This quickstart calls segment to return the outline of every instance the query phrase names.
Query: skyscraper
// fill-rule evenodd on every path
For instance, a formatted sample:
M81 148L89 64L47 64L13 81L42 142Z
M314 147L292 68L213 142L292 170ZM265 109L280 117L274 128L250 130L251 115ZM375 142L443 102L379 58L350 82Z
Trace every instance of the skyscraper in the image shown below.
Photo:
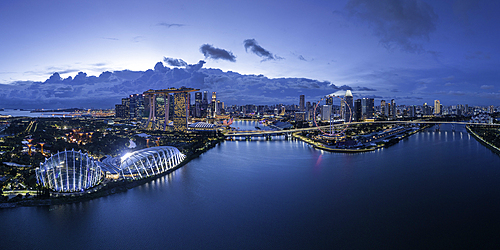
M354 109L353 113L354 117L354 121L358 122L361 121L362 117L362 108L361 99L356 99L354 103Z
M434 114L437 115L441 114L441 105L439 100L435 100L434 103Z
M373 118L374 106L374 99L372 98L362 98L361 101L361 115L363 119L371 119Z
M186 92L181 92L179 93L174 93L174 114L173 121L174 131L177 131L184 132L187 130L188 118L189 110L188 99L187 95L190 93Z
M326 104L328 105L323 105L322 108L321 120L324 121L329 121L331 117L332 107L332 105L330 105Z
M386 102L385 100L381 100L380 109L380 111L381 115L386 117L389 116L385 113L387 112Z
M217 113L217 103L216 92L212 92L212 97L211 102L209 106L210 106L210 113L212 118L214 118Z
M303 112L304 110L305 112L305 95L300 95L299 107L299 111Z
M343 102L342 101L343 110L342 114L342 118L347 122L351 121L353 119L352 114L354 113L353 108L354 108L353 103L353 96L350 90L347 90L345 95L344 98L345 103ZM345 105L348 105L348 107L345 107Z
M392 119L396 119L397 117L397 113L395 100L393 98L391 101L391 117Z
M148 120L146 128L154 130L163 127L163 131L167 129L171 101L170 94L174 94L173 111L173 115L174 131L187 131L187 123L189 115L190 99L190 93L200 89L182 87L178 89L173 88L158 90L149 90L143 93L145 97L147 110L149 114ZM157 124L157 117L159 118Z

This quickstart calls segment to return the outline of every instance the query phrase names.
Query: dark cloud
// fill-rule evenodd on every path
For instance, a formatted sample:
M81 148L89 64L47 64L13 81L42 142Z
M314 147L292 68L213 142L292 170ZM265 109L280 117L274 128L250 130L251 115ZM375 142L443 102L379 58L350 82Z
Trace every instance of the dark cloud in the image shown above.
M377 91L376 89L365 87L359 87L359 85L356 89L356 91Z
M214 47L209 44L205 44L200 47L200 51L204 54L205 58L209 58L217 60L220 59L229 61L234 62L236 61L236 57L232 52L222 49Z
M300 56L299 54L298 59L303 61L307 61L301 54Z
M176 27L181 27L185 26L184 24L172 23L168 23L162 22L157 24L158 26L162 26L167 28Z
M388 49L399 47L400 50L413 53L423 51L422 45L418 41L423 39L428 41L430 33L436 30L437 15L429 4L418 0L380 0L376 1L370 0L351 0L347 3L346 8L351 15L370 24L374 31L374 35L380 38L380 43Z
M131 94L142 93L149 89L161 89L184 86L209 91L216 91L220 99L228 103L241 105L251 103L259 104L296 103L298 95L303 94L312 101L318 101L321 97L331 93L352 88L346 85L338 86L328 81L321 81L305 78L268 78L262 75L245 75L230 71L226 72L219 69L211 69L203 68L205 61L200 61L195 64L189 64L184 67L169 68L164 66L162 62L155 63L154 70L138 71L125 70L117 71L106 71L97 76L88 76L85 72L80 72L75 76L62 79L59 73L54 73L44 82L37 82L27 81L8 84L0 84L0 106L7 108L64 108L68 107L111 108L116 104L121 103L121 99Z
M190 72L194 72L200 70L206 62L202 60L201 60L196 64L187 65L186 70Z
M50 79L48 79L43 83L57 83L62 82L62 78L60 77L59 73L55 72L55 73L48 78Z
M465 58L468 60L472 60L476 59L483 60L487 60L491 59L489 53L485 53L481 51L476 51L474 52L470 52L465 55Z
M252 52L260 57L264 58L263 61L270 60L275 60L284 59L280 57L272 54L272 53L260 46L255 39L248 39L244 40L244 46L247 53L249 48L251 51Z
M169 65L171 66L182 67L189 65L184 61L185 60L172 58L167 57L164 57L163 61Z
M101 67L107 65L106 63L95 63L90 65L97 67Z
M120 39L109 37L104 37L101 39L111 40L116 41Z

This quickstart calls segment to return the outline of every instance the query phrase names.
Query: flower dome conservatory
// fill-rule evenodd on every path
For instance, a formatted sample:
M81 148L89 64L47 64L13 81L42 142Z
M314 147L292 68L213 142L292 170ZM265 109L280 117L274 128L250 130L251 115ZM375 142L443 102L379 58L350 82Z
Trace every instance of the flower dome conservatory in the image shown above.
M80 151L79 152L73 150L60 152L50 157L35 170L38 182L42 184L43 186L58 192L71 192L82 191L93 187L99 184L103 180L104 176L98 161Z
M122 157L120 167L122 177L126 179L140 179L156 175L162 173L175 167L184 160L186 156L180 152L177 148L169 146L161 146L157 147L148 148L129 153Z

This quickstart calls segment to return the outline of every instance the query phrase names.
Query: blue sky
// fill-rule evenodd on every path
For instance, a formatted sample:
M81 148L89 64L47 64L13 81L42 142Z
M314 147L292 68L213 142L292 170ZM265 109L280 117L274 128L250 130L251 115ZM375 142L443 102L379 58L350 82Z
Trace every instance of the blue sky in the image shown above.
M86 107L110 107L131 91L143 91L152 87L163 88L185 84L188 78L170 74L176 68L183 70L204 60L203 69L220 69L226 75L222 84L205 84L214 78L212 70L195 77L190 76L188 83L209 91L217 91L221 100L229 104L244 104L298 103L298 95L306 93L306 101L316 102L321 96L351 88L355 98L374 97L377 101L395 99L398 104L420 104L438 99L445 105L465 104L474 105L498 105L500 98L499 44L500 40L500 3L496 1L477 1L461 0L439 1L398 0L300 1L134 1L62 1L6 0L0 2L0 107L32 108L41 105L48 108L79 105ZM156 71L158 80L137 81L147 69L153 69L157 62L161 62L172 70ZM75 78L80 71L80 81L45 81L56 72L63 78ZM87 79L91 76L98 76L105 71L116 72L113 83L107 78ZM264 75L266 80L256 87L252 87L257 75ZM141 71L133 76L124 77L123 70ZM228 71L240 73L231 76ZM310 85L298 84L305 81Z

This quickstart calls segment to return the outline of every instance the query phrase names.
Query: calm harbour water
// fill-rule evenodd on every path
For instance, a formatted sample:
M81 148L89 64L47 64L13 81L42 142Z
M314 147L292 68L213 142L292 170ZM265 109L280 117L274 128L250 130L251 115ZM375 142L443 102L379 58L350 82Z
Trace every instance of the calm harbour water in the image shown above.
M497 246L500 230L500 157L478 143L461 127L454 131L444 124L438 133L433 128L410 137L389 148L363 154L345 154L321 152L300 141L230 141L222 143L176 171L155 181L115 195L80 203L46 207L25 207L0 210L0 249L61 248L88 249L201 249L308 249L313 248L336 249L360 249L485 248Z

